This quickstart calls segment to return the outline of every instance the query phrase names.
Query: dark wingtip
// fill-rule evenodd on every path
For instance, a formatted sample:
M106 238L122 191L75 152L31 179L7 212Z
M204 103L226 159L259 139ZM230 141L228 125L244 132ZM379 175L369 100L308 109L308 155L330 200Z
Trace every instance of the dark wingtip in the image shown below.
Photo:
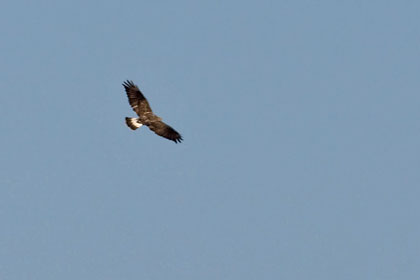
M131 87L134 86L135 86L133 82L134 81L128 80L124 81L122 84L126 89Z
M182 136L178 136L180 137L174 139L173 141L177 144L182 142L183 140Z

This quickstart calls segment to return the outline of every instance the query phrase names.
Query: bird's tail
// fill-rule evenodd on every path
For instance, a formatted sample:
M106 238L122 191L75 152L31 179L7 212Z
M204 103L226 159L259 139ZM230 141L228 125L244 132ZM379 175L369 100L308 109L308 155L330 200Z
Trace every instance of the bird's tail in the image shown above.
M126 117L125 119L127 126L133 130L135 130L143 125L143 124L139 123L137 118L130 118Z

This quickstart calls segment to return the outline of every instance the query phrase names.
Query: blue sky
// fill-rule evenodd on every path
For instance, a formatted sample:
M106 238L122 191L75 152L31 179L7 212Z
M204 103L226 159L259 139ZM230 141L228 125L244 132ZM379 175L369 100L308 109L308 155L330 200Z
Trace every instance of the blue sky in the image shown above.
M419 176L420 110L420 2L414 1L76 1L3 1L0 11L0 127L2 131L0 157L0 278L7 280L31 279L330 279L416 279L420 276ZM157 114L182 134L185 141L178 145L155 135L145 127L133 132L125 126L124 117L133 115L121 84L127 78L139 85Z

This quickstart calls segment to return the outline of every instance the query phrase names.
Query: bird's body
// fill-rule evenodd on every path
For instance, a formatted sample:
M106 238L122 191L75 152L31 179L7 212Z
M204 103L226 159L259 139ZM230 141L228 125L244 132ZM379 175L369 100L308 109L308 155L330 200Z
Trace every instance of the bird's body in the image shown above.
M123 85L127 94L128 100L132 108L137 114L139 118L130 118L126 117L126 122L127 126L134 130L138 129L143 125L147 126L158 135L173 141L176 143L181 142L183 139L181 135L171 127L163 122L160 117L154 114L147 100L137 86L131 81L126 80Z

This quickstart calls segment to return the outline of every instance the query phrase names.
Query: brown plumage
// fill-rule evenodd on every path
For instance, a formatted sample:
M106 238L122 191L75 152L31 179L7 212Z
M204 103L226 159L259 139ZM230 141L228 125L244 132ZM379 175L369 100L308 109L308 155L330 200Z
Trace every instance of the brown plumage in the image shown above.
M176 143L181 142L183 139L181 135L171 127L163 122L162 123L162 119L154 114L147 100L137 86L131 81L128 80L123 83L128 99L130 105L139 117L137 118L126 118L126 122L127 126L134 130L144 125L148 126L148 127L158 135L173 141Z

